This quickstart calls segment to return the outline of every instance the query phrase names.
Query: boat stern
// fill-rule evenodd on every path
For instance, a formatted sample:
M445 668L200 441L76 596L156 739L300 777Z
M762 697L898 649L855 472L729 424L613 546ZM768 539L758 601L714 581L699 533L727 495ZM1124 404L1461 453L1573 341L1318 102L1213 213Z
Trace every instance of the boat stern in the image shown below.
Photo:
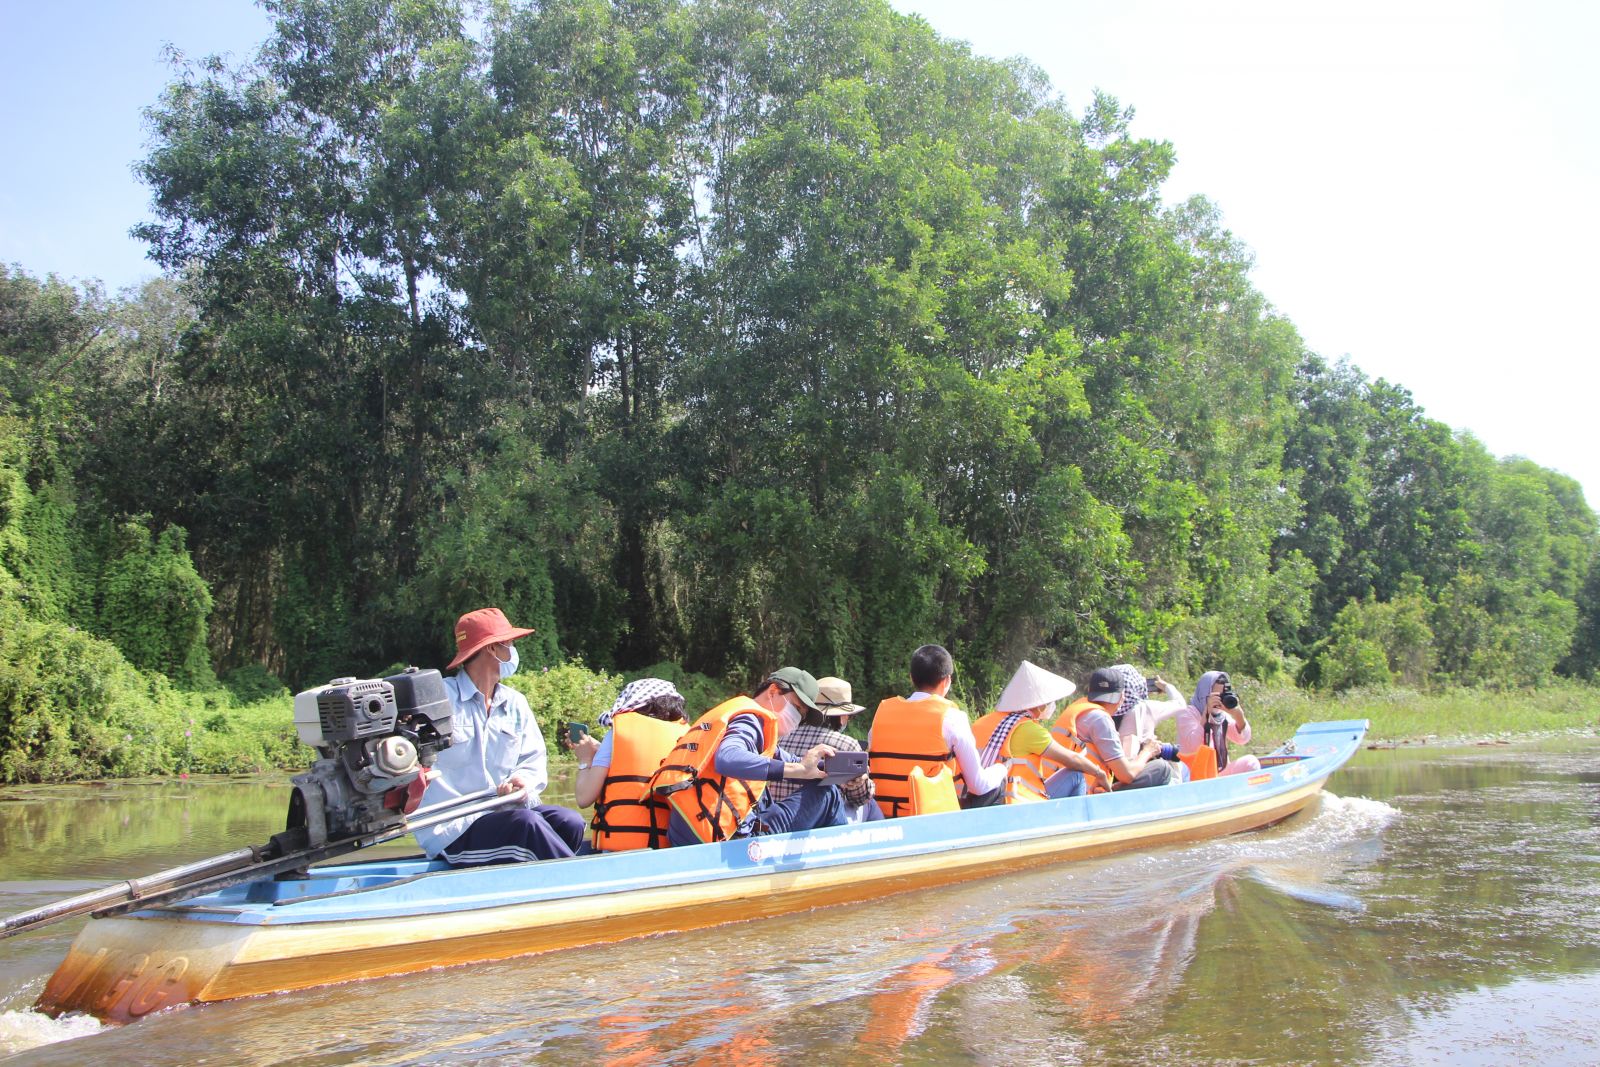
M127 1023L154 1012L205 999L206 988L228 966L252 932L252 928L220 923L202 923L158 916L146 918L130 917L91 920L80 933L65 958L48 981L35 1007L52 1017L72 1013L86 1013L108 1023Z

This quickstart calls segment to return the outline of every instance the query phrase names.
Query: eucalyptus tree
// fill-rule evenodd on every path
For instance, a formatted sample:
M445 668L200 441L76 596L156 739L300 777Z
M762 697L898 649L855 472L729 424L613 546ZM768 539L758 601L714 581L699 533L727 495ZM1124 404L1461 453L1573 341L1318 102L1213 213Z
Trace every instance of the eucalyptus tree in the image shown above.
M296 679L343 668L381 647L385 626L367 610L417 558L416 532L429 507L433 475L469 437L483 410L483 377L454 342L460 318L445 284L438 224L483 101L473 73L482 61L459 4L443 0L377 4L346 0L271 0L274 31L253 61L231 69L215 59L185 69L148 114L154 145L138 169L153 190L156 221L138 229L164 268L191 270L204 323L187 342L180 367L188 388L168 405L154 450L176 458L159 504L190 527L197 552L216 587L223 644L236 659L281 648L276 664Z
M495 158L488 173L494 208L465 239L459 280L474 329L486 348L509 362L513 379L528 392L541 446L556 460L585 467L608 519L588 526L600 539L554 560L566 627L591 653L636 665L658 659L658 562L651 546L669 501L670 468L661 440L675 413L668 393L686 319L685 256L695 225L693 162L689 132L698 110L698 73L689 61L689 15L673 0L602 4L579 0L494 9L489 83L497 103ZM620 586L614 619L603 606L612 585Z

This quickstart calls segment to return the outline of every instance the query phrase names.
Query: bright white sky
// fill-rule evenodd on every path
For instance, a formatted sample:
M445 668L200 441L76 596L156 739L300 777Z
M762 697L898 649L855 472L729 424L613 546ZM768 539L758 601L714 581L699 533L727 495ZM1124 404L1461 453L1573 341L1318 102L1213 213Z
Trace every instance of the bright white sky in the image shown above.
M1041 67L1076 111L1100 88L1136 110L1135 133L1173 142L1180 162L1167 191L1172 201L1201 192L1219 205L1232 232L1256 252L1255 283L1316 350L1331 359L1347 355L1370 375L1405 384L1430 415L1478 435L1495 454L1521 454L1576 477L1600 503L1600 450L1589 445L1600 342L1587 320L1600 286L1600 62L1600 5L1576 0L1115 0L892 0L899 10L921 14L942 35L969 41L980 55L1025 55ZM154 272L126 230L146 215L147 195L128 169L144 150L139 110L153 102L168 76L159 54L168 41L192 57L218 51L246 56L268 31L267 17L244 0L51 0L0 0L0 139L11 162L0 170L0 261L122 288Z

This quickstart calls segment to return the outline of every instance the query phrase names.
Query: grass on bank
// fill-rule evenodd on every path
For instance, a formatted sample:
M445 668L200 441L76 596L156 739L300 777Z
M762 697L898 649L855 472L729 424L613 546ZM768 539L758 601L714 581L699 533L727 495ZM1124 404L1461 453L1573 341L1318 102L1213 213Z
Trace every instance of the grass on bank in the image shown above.
M1362 689L1334 695L1244 682L1239 688L1254 733L1250 751L1267 752L1291 736L1301 723L1319 720L1367 719L1370 723L1368 742L1407 743L1467 741L1562 732L1600 730L1600 686L1568 681L1534 690L1500 692L1481 689L1457 688L1425 692L1402 688Z

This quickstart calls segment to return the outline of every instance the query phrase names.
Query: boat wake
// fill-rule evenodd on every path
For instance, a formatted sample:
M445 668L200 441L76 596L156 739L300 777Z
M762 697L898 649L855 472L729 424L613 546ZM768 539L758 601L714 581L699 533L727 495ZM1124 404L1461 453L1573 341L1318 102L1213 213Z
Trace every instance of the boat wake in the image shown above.
M97 1033L103 1028L100 1022L87 1015L70 1015L54 1019L33 1010L9 1010L0 1012L0 1056L9 1056L62 1041Z
M1359 896L1329 884L1331 880L1348 880L1352 866L1359 867L1377 858L1382 848L1381 831L1400 816L1399 810L1382 801L1322 793L1315 808L1267 833L1219 840L1201 849L1213 848L1225 854L1221 874L1240 873L1272 891L1305 903L1352 912L1364 911L1366 906Z

